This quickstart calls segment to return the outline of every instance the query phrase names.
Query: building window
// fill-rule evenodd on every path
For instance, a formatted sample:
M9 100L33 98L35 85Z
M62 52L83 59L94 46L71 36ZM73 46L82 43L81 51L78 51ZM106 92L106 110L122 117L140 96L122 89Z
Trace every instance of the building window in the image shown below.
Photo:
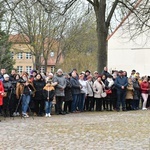
M30 73L30 72L32 68L32 66L26 66L26 72Z
M11 52L11 57L13 60L14 56L14 52Z
M26 59L31 59L32 57L31 53L29 52L27 52L26 55Z
M23 69L23 67L21 66L17 66L17 69L18 73L22 73Z
M18 59L22 59L23 57L22 52L21 52L17 54L17 57Z
M54 72L55 68L55 66L51 66L51 72Z
M45 73L45 67L43 65L40 70L42 74L44 71Z

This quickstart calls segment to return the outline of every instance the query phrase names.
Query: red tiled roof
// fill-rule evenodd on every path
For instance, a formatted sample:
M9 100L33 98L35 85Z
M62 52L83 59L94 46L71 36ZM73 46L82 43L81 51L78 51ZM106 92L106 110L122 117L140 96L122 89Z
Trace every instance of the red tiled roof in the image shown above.
M29 43L30 42L29 38L25 35L21 34L17 34L15 35L9 35L9 41L13 43Z

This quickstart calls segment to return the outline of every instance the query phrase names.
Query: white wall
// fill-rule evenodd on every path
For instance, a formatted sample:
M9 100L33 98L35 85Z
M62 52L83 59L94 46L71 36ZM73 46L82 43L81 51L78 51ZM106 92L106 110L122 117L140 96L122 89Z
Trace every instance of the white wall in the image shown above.
M150 75L150 36L148 39L148 37L144 35L140 35L136 40L130 40L130 36L127 34L125 34L118 30L111 38L108 42L108 68L110 69L114 69L121 70L119 69L125 70L128 72L128 76L131 72L131 70L135 69L138 73L139 71L141 75ZM122 34L125 37L121 37Z

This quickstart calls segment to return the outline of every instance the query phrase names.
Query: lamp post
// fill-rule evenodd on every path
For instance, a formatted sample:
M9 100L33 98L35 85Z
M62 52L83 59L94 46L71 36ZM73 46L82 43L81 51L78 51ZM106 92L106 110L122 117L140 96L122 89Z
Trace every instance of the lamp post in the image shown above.
M50 57L53 58L55 55L54 51L51 51L50 53ZM55 66L51 66L51 72L54 72L55 68Z

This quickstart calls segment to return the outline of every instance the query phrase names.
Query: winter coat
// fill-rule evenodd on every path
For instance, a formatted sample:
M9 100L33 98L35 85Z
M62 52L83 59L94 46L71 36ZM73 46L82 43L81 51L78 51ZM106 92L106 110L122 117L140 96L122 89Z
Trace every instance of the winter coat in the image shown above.
M37 100L42 100L43 99L43 95L42 92L45 85L45 81L43 80L34 80L33 83L33 85L36 91L35 94L34 99Z
M134 93L133 92L134 90L132 81L128 80L128 84L126 92L126 99L133 99L133 95Z
M66 86L66 80L64 76L62 75L56 75L53 80L55 80L53 81L58 83L55 88L55 95L58 96L65 96L65 91L64 90Z
M122 76L124 77L118 76L115 80L115 85L116 89L120 91L121 90L125 90L127 86L128 85L128 81L127 77ZM125 88L123 89L120 87L124 86Z
M87 93L88 97L93 97L94 95L93 86L93 82L92 81L88 81L87 79Z
M87 82L83 80L80 80L79 78L79 82L82 87L81 89L81 93L83 93L87 94Z
M4 89L2 81L0 81L0 106L3 105L3 96L1 95L4 91Z
M67 82L65 90L65 101L72 101L73 100L72 95L72 87L71 83L69 79L66 79L66 84Z
M101 74L106 76L106 78L111 74L107 71L103 70Z
M102 80L100 84L98 80L96 80L93 85L94 97L97 98L102 98L101 94L103 93L103 89L105 88L104 82L103 84Z
M72 94L80 94L81 89L80 88L81 85L80 84L77 78L71 77L70 81L72 86Z
M138 80L133 80L133 89L134 87L133 95L133 99L138 100L140 99L140 86Z
M140 84L141 92L142 93L148 94L149 90L149 83L147 82L143 82Z
M45 101L53 101L54 96L55 94L55 90L53 86L51 85L46 84L46 85L43 89L43 97Z
M30 90L32 91L32 95L34 98L36 90L35 89L32 83L31 83L27 86L24 85L24 83L17 83L16 90L16 98L19 99L22 94L29 95L31 94Z

